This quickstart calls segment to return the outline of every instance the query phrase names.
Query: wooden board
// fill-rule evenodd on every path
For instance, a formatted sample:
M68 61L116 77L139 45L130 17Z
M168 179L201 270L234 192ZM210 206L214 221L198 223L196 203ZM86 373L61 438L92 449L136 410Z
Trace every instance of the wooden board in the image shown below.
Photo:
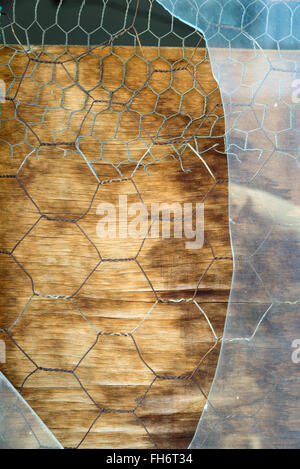
M7 84L9 99L1 108L0 149L0 187L1 290L0 337L6 343L6 361L0 368L64 446L88 448L186 448L190 442L206 401L218 359L219 347L217 339L222 336L232 275L232 263L228 224L227 165L223 139L224 129L220 96L204 49L188 50L184 59L180 48L162 48L160 59L155 48L143 48L136 57L130 47L115 47L112 52L107 48L99 48L75 61L54 64L45 54L40 64L20 51L12 60L13 49L2 49L0 76ZM152 203L193 204L204 202L204 245L197 249L186 249L186 238L140 236L136 239L118 234L112 239L98 238L96 229L100 218L97 208L102 202L118 205L120 196L127 196L128 204L142 202L149 210ZM47 50L55 57L62 53L62 47L54 46ZM85 51L80 47L73 47L70 51L76 58ZM126 226L124 220L117 221L117 228ZM198 156L197 152L202 155L210 171Z

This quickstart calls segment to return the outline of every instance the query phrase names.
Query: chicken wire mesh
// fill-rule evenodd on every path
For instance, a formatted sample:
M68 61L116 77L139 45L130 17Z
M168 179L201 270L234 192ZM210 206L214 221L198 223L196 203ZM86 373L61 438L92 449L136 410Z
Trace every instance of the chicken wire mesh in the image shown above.
M199 30L204 34L209 48L213 72L221 90L226 122L225 151L228 156L230 183L230 228L235 258L234 276L224 337L220 338L209 321L215 341L208 346L204 356L221 341L222 348L216 376L191 447L299 447L299 368L296 347L299 333L298 304L299 235L297 177L298 165L299 11L299 1L256 1L252 2L191 0L185 1L160 0L169 12L173 32L175 16L189 24L197 38L193 45L203 44ZM196 152L204 166L206 149L201 147L201 138L218 138L221 134L219 124L222 119L222 108L212 92L204 92L199 79L197 83L205 100L204 112L197 116L190 115L192 104L187 105L188 124L175 124L170 142L170 129L164 134L164 126L175 116L162 116L160 124L151 122L144 137L145 151L137 160L127 144L124 154L109 163L118 173L117 179L123 180L122 163L133 162L134 167L147 167L167 154L156 156L154 148L166 143L171 146L167 149L184 171L183 153L188 149ZM58 50L30 46L30 28L36 28L36 21L25 26L16 18L14 1L3 29L3 38L21 35L22 53L28 54L27 66L8 88L8 99L14 104L14 118L20 120L19 99L26 74L31 72L31 66L56 62L74 82L83 83L78 64L86 55L85 51L75 58L68 40L72 35L72 26L66 34L63 27L58 28L62 38L59 42L66 43L67 58ZM28 159L43 147L74 144L99 185L112 180L111 176L101 180L95 167L98 161L108 160L102 142L98 140L100 154L90 159L80 145L84 116L71 139L64 130L41 136L40 122L26 127L26 144L31 145ZM117 42L131 40L137 56L149 64L149 58L143 50L142 41L153 29L150 21L144 31L135 28L138 3L124 1L123 24L112 33L105 30L106 38L114 56ZM118 86L112 92L101 74L102 94L95 94L83 87L85 111L92 115L94 103L132 107L132 101L122 99L115 102ZM140 94L144 84L157 74L160 78L168 73L173 77L186 66L179 59L176 65L150 68L149 76L135 93ZM137 406L142 403L156 381L171 377L159 374L144 361L131 330L128 335L142 361L154 377ZM162 299L151 286L156 302L197 303L195 296ZM227 256L217 256L211 247L211 260L196 286L194 294L216 260L226 260ZM95 53L93 34L104 30L96 28L84 37L91 53ZM168 38L150 34L158 52ZM104 412L102 406L79 444L83 442ZM73 296L47 292L52 300L70 300ZM185 39L173 34L180 42L184 60L194 62L185 53ZM36 204L41 218L56 221L53 213L47 214ZM205 194L224 181L212 173L212 184ZM138 262L138 268L143 269L136 255L125 259L120 256L116 261ZM125 411L134 414L140 425L144 425L135 407ZM11 250L2 251L16 261L14 245ZM89 2L79 2L79 18ZM46 41L43 26L39 25L41 42ZM64 217L64 222L76 223L79 218ZM35 19L41 2L33 2ZM75 376L80 360L72 370L65 371ZM139 129L147 127L138 114ZM102 5L101 22L109 2ZM224 154L224 148L212 149L220 156ZM14 179L27 191L17 173ZM188 376L183 374L171 378L180 381ZM33 133L38 144L32 145L30 138ZM42 367L34 362L33 374ZM102 259L99 251L99 262L112 259L108 256ZM75 63L73 74L67 67ZM102 333L97 330L96 345ZM33 295L41 293L32 286ZM22 100L27 104L25 90ZM150 432L144 428L153 444ZM64 3L59 1L58 12ZM16 46L14 54L21 54ZM153 113L159 114L157 106ZM38 105L30 100L29 105Z
M206 397L206 381L210 382L217 357L215 353L221 341L222 326L203 309L199 291L205 279L211 277L206 288L230 270L231 254L229 242L226 250L213 245L206 233L204 247L183 256L180 247L165 240L161 248L171 260L171 280L159 282L151 264L158 246L153 245L148 256L143 255L154 224L163 221L163 215L151 219L151 223L137 239L123 239L120 235L111 246L95 238L96 215L89 217L99 201L114 201L112 190L105 194L105 188L113 185L115 196L127 196L132 203L141 202L145 209L144 218L149 214L149 191L165 194L165 202L175 202L185 187L183 202L205 202L218 187L227 185L223 114L218 87L214 81L206 82L210 64L202 34L193 28L184 28L169 14L163 32L155 31L156 2L125 1L119 4L118 21L109 23L115 2L73 2L67 15L68 2L58 1L53 19L43 9L46 2L35 1L25 3L15 2L5 5L2 14L2 67L6 88L1 117L2 162L1 166L2 198L6 215L1 230L2 269L7 279L3 286L2 335L20 352L23 369L11 374L10 367L17 368L15 354L4 367L4 371L65 447L115 447L120 444L111 433L110 426L119 427L122 416L128 416L125 447L160 447L153 434L151 408L160 406L156 395L166 398L181 387L198 420ZM133 319L128 318L126 308L115 308L124 318L115 329L116 322L105 318L121 298L131 306L133 299L124 289L130 284L136 285L136 297L147 304ZM168 403L169 413L183 415L182 425L188 428L188 440L178 437L176 444L182 447L188 444L195 428L185 416L189 411L179 405L175 397L175 404ZM72 435L72 428L57 429L58 414L66 412L80 428L80 435ZM94 309L87 301L100 288L104 293L101 302L102 323L98 321ZM176 315L179 311L182 325L176 335L165 322ZM227 239L226 194L218 216ZM107 384L113 376L113 386L98 397L93 380ZM97 375L93 375L94 351L99 349L104 357ZM108 423L104 435L97 429L107 414L116 414L116 421ZM95 7L96 25L88 26L83 13ZM209 355L211 371L201 379L196 375ZM157 350L175 369L167 369L155 357ZM147 336L156 336L155 351L147 351ZM189 216L195 234L198 209L194 207ZM59 407L60 392L66 393L71 403ZM104 281L100 275L113 275L118 279L117 285ZM50 416L44 411L48 401L57 407ZM116 350L116 364L108 358L108 349ZM121 384L117 377L124 366L127 378ZM155 168L158 164L164 164L163 180ZM125 388L139 387L132 399ZM156 328L148 324L152 317L158 317ZM161 442L162 447L171 447L167 436ZM206 213L215 214L213 203ZM171 223L181 220L175 213ZM71 394L59 390L70 387ZM12 201L8 204L8 194L13 194ZM181 431L173 424L175 435ZM164 278L170 276L165 266ZM51 340L44 335L53 332ZM148 402L154 388L154 398ZM219 274L214 271L217 263Z

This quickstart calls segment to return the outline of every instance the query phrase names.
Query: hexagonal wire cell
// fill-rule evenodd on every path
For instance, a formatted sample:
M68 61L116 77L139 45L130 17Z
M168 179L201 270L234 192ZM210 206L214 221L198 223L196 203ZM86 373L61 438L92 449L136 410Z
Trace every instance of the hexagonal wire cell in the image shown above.
M65 447L188 447L208 396L218 358L231 282L232 258L229 236L227 198L228 177L224 138L224 118L219 89L211 73L211 66L202 36L197 28L183 25L152 0L127 0L114 12L115 2L88 3L60 1L54 9L50 1L34 1L4 4L2 61L3 76L7 84L7 99L1 110L1 195L4 207L1 230L4 290L0 327L8 356L4 371ZM287 285L274 292L277 273L266 279L265 256L275 256L276 247L284 241L284 234L276 225L273 200L252 192L252 181L260 186L260 177L269 178L271 194L274 165L269 164L276 159L278 168L285 166L286 152L273 151L275 145L284 146L297 119L296 110L287 126L271 118L273 110L278 101L281 114L290 117L290 103L280 97L265 102L264 84L253 80L253 68L266 66L269 83L276 87L276 69L269 74L263 55L257 52L244 62L235 50L230 57L226 56L214 66L215 76L222 82L226 105L240 106L237 111L227 115L234 141L227 151L235 164L246 161L240 171L245 184L232 187L241 199L235 222L244 226L250 242L241 243L241 269L249 268L248 283L259 292L260 303L252 312L245 309L245 322L236 322L235 334L237 338L244 327L251 339L274 301L288 300L296 282L297 259L286 264ZM195 203L204 204L205 226L203 242L190 249L185 246L197 232L199 211ZM163 229L164 213L152 216L155 203L172 211L166 232L175 234L166 238L158 230ZM257 344L243 350L245 367L249 365L249 356L261 357L261 342L257 333ZM256 214L244 209L251 197L262 197L260 209ZM259 240L252 241L251 225L257 234L257 224L267 212L267 223L261 227ZM190 224L191 232L177 237L175 231L183 220ZM221 31L222 41L234 42L240 33ZM269 30L271 40L284 41L288 35ZM222 403L226 415L233 406L230 400ZM101 222L104 230L113 227L104 237L99 236ZM225 22L230 10L228 3L221 16ZM108 429L113 426L119 437L113 437ZM273 389L271 377L265 389ZM296 155L292 155L294 167L298 164ZM239 381L239 375L232 373L233 381ZM234 5L237 14L244 7ZM283 260L279 258L276 267L278 271Z

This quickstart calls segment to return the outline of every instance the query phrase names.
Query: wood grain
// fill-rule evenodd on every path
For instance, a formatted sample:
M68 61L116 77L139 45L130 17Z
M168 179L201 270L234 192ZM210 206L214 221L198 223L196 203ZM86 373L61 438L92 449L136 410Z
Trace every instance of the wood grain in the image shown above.
M90 448L186 448L192 438L214 375L219 351L215 338L222 336L231 281L232 266L228 224L227 193L227 165L223 139L224 125L220 96L204 49L186 49L186 59L179 48L161 48L161 57L157 58L157 49L145 46L136 57L131 47L114 47L113 53L107 48L100 48L78 60L60 64L38 63L27 58L21 51L12 58L12 48L1 49L1 78L7 82L9 100L1 106L0 174L18 177L0 177L1 300L0 319L0 339L6 342L7 360L0 368L64 446ZM101 202L118 204L120 194L128 197L128 203L143 202L148 209L155 203L189 203L204 202L205 241L202 249L186 250L184 238L133 238L118 235L113 239L102 239L97 236L97 207ZM202 154L214 177L208 172L203 163L186 143L195 144L194 136ZM47 52L56 58L63 51L60 46L50 46ZM73 46L70 51L76 57L85 49ZM205 317L204 311L216 333L215 337ZM94 175L86 161L93 163Z

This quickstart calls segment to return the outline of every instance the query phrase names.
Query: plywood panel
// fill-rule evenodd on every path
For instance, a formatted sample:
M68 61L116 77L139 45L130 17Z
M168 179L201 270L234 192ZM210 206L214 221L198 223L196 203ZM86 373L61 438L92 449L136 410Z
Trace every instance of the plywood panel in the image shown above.
M1 167L0 189L1 207L1 284L0 339L6 342L7 360L0 368L63 444L68 447L129 448L184 448L189 444L204 406L218 359L218 339L222 335L231 280L232 264L228 225L227 194L227 165L223 139L224 126L220 96L203 49L187 50L188 60L182 58L182 49L163 48L159 59L155 48L143 48L135 58L130 47L115 47L113 56L108 48L99 48L91 55L84 55L75 62L64 56L54 63L45 55L40 56L45 62L39 63L21 52L14 57L12 67L3 66L0 78L7 80L9 100L2 106L0 137ZM141 233L134 238L124 231L126 224L124 218L117 219L115 236L104 239L96 233L100 218L99 204L108 203L118 207L121 195L129 205L142 202L150 212L152 203L185 204L204 203L204 245L196 249L186 249L186 239L172 236L175 220L170 222L171 234L167 239ZM1 62L7 64L12 56L12 49L2 49ZM55 57L63 51L58 45L47 50ZM74 47L71 52L77 57L84 52L84 48ZM135 214L128 214L131 223Z

